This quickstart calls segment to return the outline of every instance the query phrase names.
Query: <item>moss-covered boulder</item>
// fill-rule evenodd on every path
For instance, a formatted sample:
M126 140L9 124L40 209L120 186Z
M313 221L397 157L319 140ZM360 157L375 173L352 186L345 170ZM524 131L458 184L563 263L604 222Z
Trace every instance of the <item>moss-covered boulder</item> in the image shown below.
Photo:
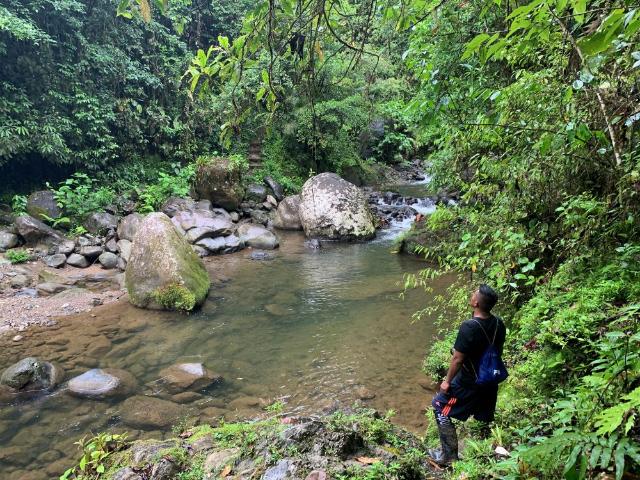
M366 240L375 236L374 218L368 206L367 199L359 188L343 179L335 173L323 173L309 179L304 185L300 195L301 199L298 210L301 224L307 237L334 240Z
M162 213L154 213L147 216L141 224L134 238L125 274L125 280L130 302L140 308L188 311L203 303L210 287L210 278L202 262L186 240L178 233L168 216Z
M244 197L245 191L242 184L242 168L238 163L234 162L227 158L216 157L208 160L199 162L193 184L193 191L199 200L209 200L213 206L217 206L229 210L237 210Z

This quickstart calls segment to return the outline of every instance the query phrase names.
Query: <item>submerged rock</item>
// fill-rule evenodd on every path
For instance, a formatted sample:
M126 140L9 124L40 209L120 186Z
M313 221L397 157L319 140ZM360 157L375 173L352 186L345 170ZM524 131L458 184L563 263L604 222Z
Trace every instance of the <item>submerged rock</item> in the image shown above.
M202 363L182 363L173 365L165 369L160 372L162 382L170 393L176 393L188 390L201 390L215 383L222 381L222 376L211 373Z
M302 226L299 214L299 208L301 199L300 195L295 195L284 198L279 204L277 208L273 224L275 228L286 230L302 230Z
M369 239L375 236L374 218L368 206L366 198L359 188L333 173L323 173L307 180L302 189L299 213L302 226L307 236L333 240L362 240Z
M27 357L6 369L0 378L0 383L16 390L41 390L53 388L63 380L64 376L64 371L57 365L53 363L41 361L33 357Z
M177 423L181 417L186 413L182 406L169 401L140 395L136 395L125 400L121 406L121 416L124 423L131 427L146 430L159 430L167 428Z
M140 308L179 310L190 310L204 302L210 286L210 279L202 261L183 237L176 230L168 217L162 213L152 213L146 217L140 226L133 242L131 254L126 267L125 280L130 302Z
M71 395L83 398L99 399L124 396L133 392L137 383L135 377L126 371L118 369L92 369L72 379L68 382L69 392Z

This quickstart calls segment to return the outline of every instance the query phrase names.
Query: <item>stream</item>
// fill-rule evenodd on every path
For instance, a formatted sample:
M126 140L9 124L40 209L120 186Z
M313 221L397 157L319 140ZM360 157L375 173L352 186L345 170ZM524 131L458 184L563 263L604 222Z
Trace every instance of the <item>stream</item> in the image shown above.
M324 245L316 250L306 247L301 232L277 232L282 245L265 260L252 260L250 250L206 260L214 284L203 309L191 315L140 310L122 302L93 309L93 314L62 318L54 328L32 328L24 333L24 341L13 345L6 336L1 339L0 370L29 355L61 364L68 379L92 368L119 368L132 373L138 382L136 395L157 397L178 403L186 423L213 422L222 415L228 420L266 415L265 407L279 399L284 405L284 415L314 413L359 402L382 411L396 410L395 422L419 434L427 424L424 413L434 389L420 370L424 355L437 330L430 317L414 322L411 315L431 301L424 291L408 291L402 299L403 273L415 273L425 266L420 259L391 253L394 238L411 224L405 218L379 233L377 239L369 243ZM82 437L106 430L129 432L130 439L171 437L171 424L161 428L135 429L123 422L123 400L99 401L70 397L63 386L51 394L12 405L0 405L0 477L30 480L56 478L73 463L78 453L73 443ZM158 380L160 370L178 362L200 362L225 380L203 391L171 395ZM432 295L443 294L453 279L444 277L434 282ZM421 192L422 184L407 187L414 197ZM418 204L422 214L433 210L426 202Z

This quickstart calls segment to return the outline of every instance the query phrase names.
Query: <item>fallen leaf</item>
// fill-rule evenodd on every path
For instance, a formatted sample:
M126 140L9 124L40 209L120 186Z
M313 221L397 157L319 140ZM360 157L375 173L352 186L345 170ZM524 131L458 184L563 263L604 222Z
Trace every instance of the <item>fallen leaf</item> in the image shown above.
M230 465L226 465L228 466L225 466L221 473L221 477L227 477L231 471L232 469Z
M362 456L364 457L357 457L356 460L360 463L367 465L374 464L372 463L380 462L380 458L370 457L366 457Z

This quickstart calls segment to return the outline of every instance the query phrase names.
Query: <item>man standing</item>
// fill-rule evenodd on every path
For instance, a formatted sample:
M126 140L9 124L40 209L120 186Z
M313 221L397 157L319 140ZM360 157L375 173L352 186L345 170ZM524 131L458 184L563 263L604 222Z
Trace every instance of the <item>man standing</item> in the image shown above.
M498 384L478 385L478 372L481 360L488 348L492 345L501 357L506 331L503 321L490 313L498 299L497 293L487 285L482 285L471 295L470 305L473 309L473 317L462 323L455 342L448 372L432 402L438 428L441 445L441 449L430 450L429 454L436 463L445 466L458 459L458 441L455 427L451 419L466 421L472 414L476 420L488 423L493 421L496 405L498 388Z

